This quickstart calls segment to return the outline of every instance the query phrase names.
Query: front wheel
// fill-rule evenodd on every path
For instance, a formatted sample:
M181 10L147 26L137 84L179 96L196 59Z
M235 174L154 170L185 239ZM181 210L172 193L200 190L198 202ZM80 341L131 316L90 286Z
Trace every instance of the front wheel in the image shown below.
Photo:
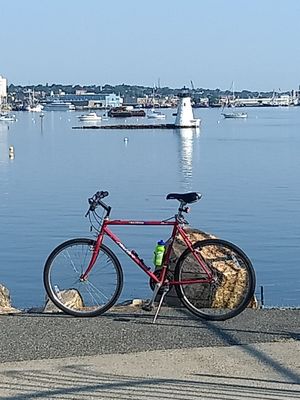
M207 239L193 244L193 253L190 249L186 249L179 258L175 268L175 280L182 282L175 286L178 296L181 301L191 312L200 317L209 320L225 320L234 317L243 311L247 306L253 297L255 289L255 273L250 260L243 251L233 244L223 240L217 239ZM208 270L213 278L210 280L205 268ZM204 268L200 265L206 264ZM196 260L196 255L200 261ZM190 281L185 284L184 281ZM201 284L198 280L202 280Z
M61 310L73 316L86 317L96 316L102 314L115 304L121 292L123 284L123 274L119 261L112 251L104 245L101 245L98 256L93 266L86 279L82 280L81 276L85 272L93 254L94 248L96 242L90 239L80 238L70 240L63 243L53 250L46 262L44 269L44 283L47 294L54 304Z

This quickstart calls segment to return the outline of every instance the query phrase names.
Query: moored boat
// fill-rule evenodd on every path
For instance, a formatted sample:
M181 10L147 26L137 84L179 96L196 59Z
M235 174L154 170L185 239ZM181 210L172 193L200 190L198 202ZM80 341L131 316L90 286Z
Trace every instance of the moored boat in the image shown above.
M70 102L67 102L59 100L54 100L54 101L45 105L44 110L49 111L68 111L75 110L75 106Z
M30 105L26 107L26 110L30 112L42 112L42 111L44 107L44 106L40 104L36 104L34 105Z
M14 114L10 114L4 113L6 114L0 114L0 121L8 122L12 122L16 121L16 116Z
M120 117L124 118L129 117L139 117L137 116L143 117L146 115L144 110L138 109L133 109L125 107L117 107L113 108L108 111L108 116L111 117Z
M231 113L222 113L222 114L224 117L225 118L237 119L240 118L247 118L248 116L248 114L244 112L233 112Z
M164 114L161 112L157 110L153 109L151 109L151 111L147 113L147 118L158 119L164 119L166 118L165 114Z
M101 120L101 116L97 115L95 112L91 112L87 114L83 114L79 116L78 117L80 121L97 121Z
M231 119L243 119L248 117L248 114L245 112L240 112L232 111L227 113L222 112L221 115L223 115L224 118ZM235 101L234 82L232 82L232 97L230 100L228 96L223 107L223 112L225 107L229 107L234 108L235 106Z

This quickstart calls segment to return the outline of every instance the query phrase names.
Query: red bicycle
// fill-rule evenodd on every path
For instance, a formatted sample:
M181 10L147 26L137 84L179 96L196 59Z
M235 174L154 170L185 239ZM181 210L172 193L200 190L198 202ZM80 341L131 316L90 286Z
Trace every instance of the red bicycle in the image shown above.
M97 233L96 239L79 238L66 241L53 250L46 261L44 269L44 283L47 294L52 301L60 310L74 316L90 317L100 315L112 307L119 297L123 286L123 273L119 260L109 247L103 244L104 235L112 240L148 275L153 293L152 299L142 307L147 310L153 309L156 299L160 297L153 323L155 321L165 296L173 286L181 303L190 311L199 317L210 320L223 320L236 316L245 309L253 297L255 288L255 274L251 262L244 252L232 243L219 239L206 239L192 243L186 229L187 222L183 215L189 211L188 204L197 202L202 196L195 192L181 194L175 193L168 194L166 198L180 201L178 211L173 217L160 221L118 220L110 219L111 208L101 200L108 195L108 191L99 191L89 199L89 208L86 214ZM144 263L135 250L129 250L111 230L110 226L161 226L172 227L172 233L167 242L162 264L158 269L154 269ZM180 238L186 249L178 258L173 272L169 267L171 254L175 241ZM99 206L103 208L103 216L99 215L96 210Z

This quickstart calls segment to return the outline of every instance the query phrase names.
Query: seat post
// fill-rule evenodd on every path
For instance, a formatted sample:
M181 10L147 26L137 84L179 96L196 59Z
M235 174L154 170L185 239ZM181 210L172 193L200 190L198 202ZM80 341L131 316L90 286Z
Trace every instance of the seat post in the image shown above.
M187 204L183 201L180 201L180 204L178 210L178 216L181 217L182 217L182 214L184 210L184 206Z

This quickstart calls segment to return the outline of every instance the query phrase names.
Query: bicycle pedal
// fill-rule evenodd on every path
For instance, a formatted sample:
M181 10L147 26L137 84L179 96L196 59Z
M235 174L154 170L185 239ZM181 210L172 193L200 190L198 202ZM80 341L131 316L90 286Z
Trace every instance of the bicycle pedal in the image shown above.
M153 304L145 303L146 304L142 305L142 309L145 311L149 312L153 311L154 307L154 306Z

